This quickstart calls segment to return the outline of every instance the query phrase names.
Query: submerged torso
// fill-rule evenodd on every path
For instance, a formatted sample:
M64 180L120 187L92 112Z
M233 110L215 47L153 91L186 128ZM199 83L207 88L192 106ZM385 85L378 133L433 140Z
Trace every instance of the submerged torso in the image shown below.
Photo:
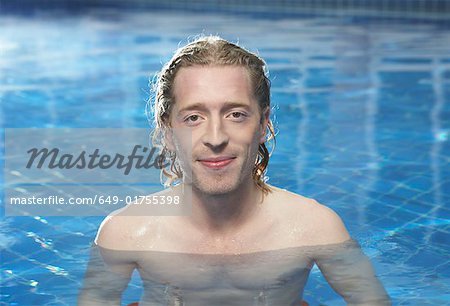
M147 305L158 306L167 305L300 305L302 298L302 293L314 261L308 248L302 247L242 254L230 254L226 255L177 253L150 251L116 251L97 247L100 251L101 257L105 259L112 258L116 261L133 258L141 277L144 288L144 293L140 302L140 306Z
M288 249L236 255L191 254L158 252L137 254L137 262L139 271L145 287L145 293L141 301L141 305L293 305L300 303L302 292L314 262L298 249Z
M117 268L122 263L133 262L140 274L145 289L139 305L165 306L254 305L271 305L275 306L292 305L300 305L304 288L313 265L317 264L329 283L350 303L365 305L390 305L389 298L381 284L375 276L369 260L363 253L358 243L351 239L342 243L327 245L297 247L250 253L221 255L213 254L176 253L153 251L121 251L108 249L93 245L89 270L96 275L86 286L103 288L108 285L114 288L120 288L128 283L128 276L122 274Z

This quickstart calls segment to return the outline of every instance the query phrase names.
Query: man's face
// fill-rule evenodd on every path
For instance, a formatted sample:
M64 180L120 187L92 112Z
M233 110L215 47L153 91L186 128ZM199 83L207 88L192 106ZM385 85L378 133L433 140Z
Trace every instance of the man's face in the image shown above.
M268 108L264 113L264 119L262 120L257 102L252 91L250 79L246 68L234 66L194 66L181 68L175 77L174 90L175 104L172 110L170 120L175 132L174 148L186 173L193 173L187 179L192 181L193 187L209 195L225 194L233 191L244 184L253 184L252 173L256 158L259 144L264 142L269 113ZM178 132L183 130L189 134ZM186 138L183 134L192 136Z

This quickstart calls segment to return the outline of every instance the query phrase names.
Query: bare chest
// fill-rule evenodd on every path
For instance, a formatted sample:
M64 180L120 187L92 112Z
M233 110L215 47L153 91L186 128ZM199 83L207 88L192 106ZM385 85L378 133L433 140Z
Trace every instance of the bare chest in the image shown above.
M236 292L254 292L267 288L286 290L290 286L298 293L299 289L303 288L313 263L312 259L303 253L297 248L233 255L195 254L181 253L155 252L143 252L138 260L139 270L143 281L154 286L156 284L166 284L173 288L178 288L184 291L184 294L212 289L217 293L217 290L232 290Z
M187 228L182 228L164 227L152 241L152 250L158 251L182 253L207 254L237 255L246 253L267 251L293 247L302 245L302 241L306 241L307 236L303 230L297 224L297 227L287 223L271 222L248 227L244 230L228 235L217 235L204 230L204 232Z

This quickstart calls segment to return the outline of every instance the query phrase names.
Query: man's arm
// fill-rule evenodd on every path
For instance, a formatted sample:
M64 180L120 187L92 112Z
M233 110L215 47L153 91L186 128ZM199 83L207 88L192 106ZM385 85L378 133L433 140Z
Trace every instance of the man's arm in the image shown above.
M381 283L376 276L375 272L369 259L363 252L357 242L351 239L340 217L330 209L319 204L321 212L320 232L319 239L322 243L316 248L315 255L315 262L332 288L340 295L344 298L348 305L371 306L380 306L391 305L390 299Z
M329 246L327 250L324 248L316 258L316 263L331 287L344 298L348 305L369 306L380 306L391 305L390 299L383 286L376 276L369 258L364 254L356 241L352 240L337 245Z
M119 218L115 217L107 217L100 227L96 240L91 249L90 259L85 276L84 283L78 298L78 306L117 305L121 305L121 297L128 284L131 277L132 273L136 266L133 260L133 252L129 251L123 251L119 249L113 249L102 247L104 245L108 247L120 246L120 233L117 232L122 228L120 222Z

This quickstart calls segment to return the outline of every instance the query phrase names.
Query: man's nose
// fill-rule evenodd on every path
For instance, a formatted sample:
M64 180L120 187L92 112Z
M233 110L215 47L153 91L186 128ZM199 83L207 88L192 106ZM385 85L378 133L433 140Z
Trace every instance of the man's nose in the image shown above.
M221 119L215 118L211 118L206 127L203 137L203 143L212 149L217 149L223 147L228 143L229 139L228 133L226 132L225 127Z

